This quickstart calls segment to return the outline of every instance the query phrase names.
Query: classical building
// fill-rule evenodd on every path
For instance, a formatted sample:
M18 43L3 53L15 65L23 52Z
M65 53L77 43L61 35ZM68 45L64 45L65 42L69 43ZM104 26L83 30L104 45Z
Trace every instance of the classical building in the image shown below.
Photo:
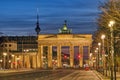
M70 33L73 31L71 30L69 30L66 24L66 20L64 26L60 29L58 34L39 34L38 37L38 53L37 60L38 64L37 62L38 67L42 67L40 68L44 67L44 60L43 62L44 58L44 52L43 50L44 46L47 46L47 63L48 67L52 67L54 66L53 61L52 54L53 50L52 52L53 49L52 49L54 46L57 47L57 53L56 64L58 65L55 65L59 68L63 67L62 66L61 49L62 46L67 46L69 47L70 57L69 56L70 63L70 67L73 67L74 65L74 47L77 46L79 47L79 53L81 56L79 59L79 66L82 67L83 67L83 62L87 61L89 59L90 49L92 41L92 35L90 34L74 34Z
M0 67L3 68L44 68L48 67L51 68L55 66L57 66L59 68L63 67L62 54L62 47L67 46L69 49L69 55L65 57L68 57L70 67L74 67L75 63L75 58L74 54L75 50L75 47L78 47L79 49L79 56L80 54L79 62L79 66L82 67L83 67L83 64L88 62L89 59L90 49L92 41L92 35L90 34L72 34L72 30L70 29L68 29L66 21L61 29L59 29L59 33L57 34L39 34L40 30L38 21L38 17L36 25L37 23L36 29L35 29L37 33L37 37L35 36L21 36L7 37L7 41L11 42L15 41L16 42L15 49L17 48L17 50L15 51L11 51L13 50L9 49L10 51L7 52L8 55L7 55L3 52L0 58L0 64L4 64L1 66ZM56 52L54 52L53 53L53 48L56 47ZM13 46L9 44L8 46L11 47ZM54 53L55 53L57 54L55 55ZM1 46L4 47L6 46ZM4 39L3 40L4 42ZM7 58L8 57L10 58ZM7 60L8 59L10 60Z
M9 52L13 51L17 51L21 52L27 50L36 50L37 48L37 37L35 36L4 36L0 37L1 41L2 40L1 44L0 44L2 48L5 48L10 50ZM16 43L16 46L13 46L15 45ZM7 41L6 39L7 37ZM13 44L14 42L14 45ZM4 44L4 45L3 46L3 44ZM13 49L11 49L11 48L12 48Z
M1 36L0 39L1 40L0 47L0 62L1 60L0 64L1 64L0 68L36 68L35 63L34 63L36 59L37 49L37 37L35 36Z

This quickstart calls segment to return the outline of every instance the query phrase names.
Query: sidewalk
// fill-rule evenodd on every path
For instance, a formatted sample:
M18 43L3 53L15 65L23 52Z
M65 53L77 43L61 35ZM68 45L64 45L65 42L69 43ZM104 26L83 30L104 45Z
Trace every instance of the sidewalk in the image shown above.
M107 77L99 72L95 70L94 69L95 74L101 79L99 80L110 80L110 77ZM116 79L119 80L120 80L120 72L117 72L116 75Z

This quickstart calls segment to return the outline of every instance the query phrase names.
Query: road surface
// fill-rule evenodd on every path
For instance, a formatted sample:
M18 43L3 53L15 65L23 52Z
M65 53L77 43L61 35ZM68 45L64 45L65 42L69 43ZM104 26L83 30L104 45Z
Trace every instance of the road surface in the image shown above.
M40 71L27 73L17 74L14 73L14 75L10 75L2 76L1 75L0 80L100 80L96 74L95 75L94 71L90 70L89 71L81 70L68 70L62 69L64 70L60 69L62 70L54 70L50 71L52 70L48 71L49 70L45 71Z

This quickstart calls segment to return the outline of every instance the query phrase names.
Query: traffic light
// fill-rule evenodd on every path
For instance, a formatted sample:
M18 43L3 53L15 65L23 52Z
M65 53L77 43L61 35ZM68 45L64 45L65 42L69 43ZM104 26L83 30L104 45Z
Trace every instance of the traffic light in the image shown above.
M80 53L77 57L78 57L79 60L81 56L80 57Z
M64 59L68 58L66 57L68 56L64 55Z

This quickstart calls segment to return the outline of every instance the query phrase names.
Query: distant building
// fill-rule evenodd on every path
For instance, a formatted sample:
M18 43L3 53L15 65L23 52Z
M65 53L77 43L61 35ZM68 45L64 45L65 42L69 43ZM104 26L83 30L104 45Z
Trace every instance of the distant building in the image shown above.
M17 42L13 41L11 42L5 42L1 44L2 49L3 47L3 52L6 52L17 51Z
M10 51L8 52L15 52L13 51L22 52L27 50L32 51L36 51L37 49L37 43L36 36L3 36L1 38L2 42L1 43L1 48L8 50ZM7 37L7 41L6 38Z

